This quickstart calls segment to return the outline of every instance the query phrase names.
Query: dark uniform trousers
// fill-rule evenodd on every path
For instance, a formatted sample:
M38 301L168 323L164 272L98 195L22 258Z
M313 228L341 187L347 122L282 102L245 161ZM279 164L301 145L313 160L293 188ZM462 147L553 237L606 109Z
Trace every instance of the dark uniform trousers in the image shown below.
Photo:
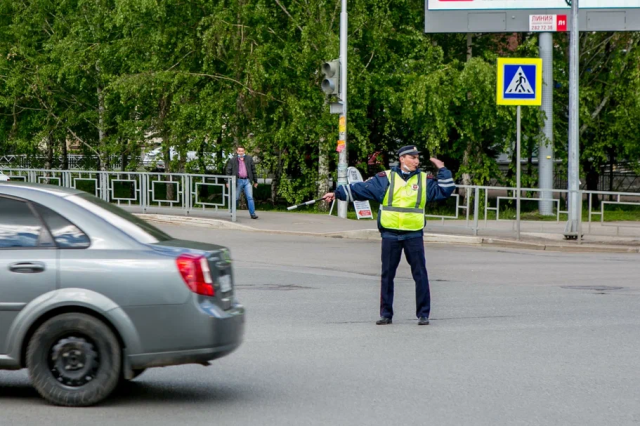
M381 292L380 313L381 317L392 318L393 314L394 284L394 280L401 257L403 249L406 259L411 267L412 274L416 287L416 316L429 318L430 309L430 291L425 256L423 237L416 237L403 240L389 239L382 238L382 257Z

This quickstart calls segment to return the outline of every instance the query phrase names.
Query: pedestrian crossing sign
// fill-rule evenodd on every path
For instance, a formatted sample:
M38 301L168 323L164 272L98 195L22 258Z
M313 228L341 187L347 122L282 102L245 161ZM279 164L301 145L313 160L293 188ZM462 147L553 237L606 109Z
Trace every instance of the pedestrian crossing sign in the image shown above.
M498 58L497 95L497 105L507 105L540 106L542 102L542 59L538 58Z

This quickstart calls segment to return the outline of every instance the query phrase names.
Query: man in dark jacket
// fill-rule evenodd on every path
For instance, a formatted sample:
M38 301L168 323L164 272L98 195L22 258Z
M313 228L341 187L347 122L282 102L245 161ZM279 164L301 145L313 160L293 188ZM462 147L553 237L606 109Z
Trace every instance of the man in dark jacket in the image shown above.
M367 181L338 187L335 193L325 194L324 199L330 202L335 198L351 202L355 201L374 200L380 202L380 210L378 214L378 225L382 238L382 260L380 318L376 324L381 325L391 324L393 315L394 280L403 250L410 266L416 286L416 313L419 325L429 325L430 293L423 239L423 229L426 223L424 213L426 201L435 201L447 199L456 188L450 171L444 167L444 163L436 158L429 159L438 169L437 180L430 178L419 170L419 152L415 146L405 146L398 151L400 166L378 174Z
M258 217L255 213L255 205L253 197L253 188L258 186L257 179L257 174L255 169L255 165L251 156L246 156L245 149L244 147L238 147L236 155L227 162L225 169L228 176L235 176L237 181L236 198L237 202L239 200L241 191L244 191L248 206L251 218L254 219L258 219Z

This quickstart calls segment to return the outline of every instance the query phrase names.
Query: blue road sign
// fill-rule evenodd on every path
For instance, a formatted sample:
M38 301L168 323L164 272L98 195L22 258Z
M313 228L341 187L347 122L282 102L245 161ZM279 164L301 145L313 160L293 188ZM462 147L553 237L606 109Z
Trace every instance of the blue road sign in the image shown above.
M542 91L542 59L518 58L498 58L498 67L497 102L500 105L541 105Z

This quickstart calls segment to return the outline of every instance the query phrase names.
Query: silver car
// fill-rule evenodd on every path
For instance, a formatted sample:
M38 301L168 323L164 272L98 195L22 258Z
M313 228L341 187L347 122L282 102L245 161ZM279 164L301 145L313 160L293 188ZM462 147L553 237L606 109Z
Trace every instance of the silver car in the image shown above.
M32 383L43 398L57 405L84 406L95 404L108 396L121 380L131 380L148 368L192 363L203 364L232 352L241 344L244 328L244 308L235 300L231 260L228 249L216 245L175 239L146 222L115 206L84 192L52 186L4 182L0 186L0 369L28 369Z

